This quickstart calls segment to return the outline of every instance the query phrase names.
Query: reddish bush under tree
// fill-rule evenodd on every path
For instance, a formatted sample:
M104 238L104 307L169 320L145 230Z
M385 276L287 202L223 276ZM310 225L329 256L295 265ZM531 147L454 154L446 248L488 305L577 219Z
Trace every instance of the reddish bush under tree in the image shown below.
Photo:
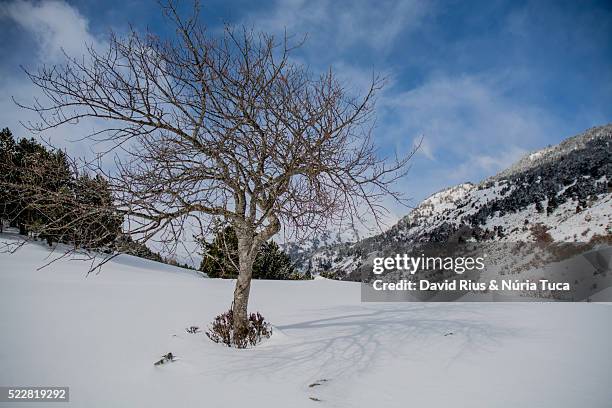
M206 334L214 343L223 343L229 347L244 348L248 346L254 346L264 338L269 338L272 334L272 329L270 325L259 312L250 314L248 318L248 325L247 330L241 333L235 332L233 328L233 313L231 309L215 318Z

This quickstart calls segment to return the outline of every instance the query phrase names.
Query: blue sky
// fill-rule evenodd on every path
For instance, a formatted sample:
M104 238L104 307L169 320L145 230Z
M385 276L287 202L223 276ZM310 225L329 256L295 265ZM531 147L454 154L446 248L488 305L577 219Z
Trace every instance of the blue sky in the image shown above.
M246 24L273 33L308 34L308 41L295 56L316 71L332 65L341 77L358 90L366 84L373 71L387 75L388 83L378 102L376 140L383 153L408 151L420 135L424 136L423 147L413 162L411 173L397 186L414 199L413 203L442 188L464 181L476 182L506 167L529 151L547 146L590 127L612 122L612 2L484 1L335 1L331 0L245 1L202 1L204 21L213 29L225 23ZM10 126L17 135L26 134L18 122L32 117L12 105L11 96L27 101L38 95L19 70L19 64L29 67L60 61L62 47L71 54L81 54L84 42L103 45L109 29L124 33L130 23L140 30L147 28L169 35L155 1L19 1L0 2L0 126ZM84 123L49 134L53 142L79 155L87 146L71 142L93 126ZM395 217L405 214L407 209L389 204Z

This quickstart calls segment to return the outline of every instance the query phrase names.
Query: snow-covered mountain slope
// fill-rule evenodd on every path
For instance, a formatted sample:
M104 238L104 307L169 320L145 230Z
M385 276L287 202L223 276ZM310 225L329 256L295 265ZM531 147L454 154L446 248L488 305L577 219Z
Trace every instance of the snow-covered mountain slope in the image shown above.
M532 241L536 239L534 231L548 233L555 242L584 242L612 239L612 124L590 129L559 144L530 154L508 169L477 184L465 183L444 190L434 194L425 200L385 233L353 243L338 244L318 249L308 255L314 274L324 272L340 278L360 279L354 272L375 252L420 242L460 242L464 241L503 242Z
M108 263L99 274L86 276L88 263L64 259L40 270L36 269L49 260L48 248L30 242L14 254L0 253L0 385L70 386L70 407L267 407L403 407L408 406L445 407L608 407L612 397L609 384L612 373L612 350L608 345L612 334L612 308L608 304L500 303L384 304L360 303L360 284L319 279L312 281L253 281L251 310L258 310L275 325L272 337L252 350L229 349L209 341L203 333L187 334L185 328L194 325L203 327L229 305L234 281L200 278L190 271L124 255ZM171 351L179 361L155 367L152 363ZM62 406L37 402L14 404L25 407ZM3 242L15 239L5 234L0 237Z
M280 244L284 252L288 254L297 266L304 271L307 269L307 265L311 255L318 250L327 247L339 246L356 242L360 240L359 234L354 230L350 228L346 228L339 231L327 230L310 237L306 239L283 242Z

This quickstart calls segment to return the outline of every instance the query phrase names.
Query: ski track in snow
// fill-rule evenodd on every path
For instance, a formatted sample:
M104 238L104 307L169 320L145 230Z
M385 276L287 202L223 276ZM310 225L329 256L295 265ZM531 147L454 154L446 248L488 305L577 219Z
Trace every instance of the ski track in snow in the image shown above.
M260 311L274 326L274 335L256 348L243 350L230 349L210 342L203 333L189 334L184 329L193 325L203 328L230 304L234 281L200 278L190 271L124 255L106 265L100 274L86 277L86 263L63 259L37 272L49 253L43 245L32 243L13 254L0 253L0 385L70 386L70 407L400 407L610 407L612 368L612 308L609 304L501 303L429 303L375 304L360 302L359 284L321 279L295 282L253 281L250 309ZM170 351L178 360L157 367L152 364ZM45 407L45 403L19 403L19 407ZM15 238L4 234L0 239L6 241Z

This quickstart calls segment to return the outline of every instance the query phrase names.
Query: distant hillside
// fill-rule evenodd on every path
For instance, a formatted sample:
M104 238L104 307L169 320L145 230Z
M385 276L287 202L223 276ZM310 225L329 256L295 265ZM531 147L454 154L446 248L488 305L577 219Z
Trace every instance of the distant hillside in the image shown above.
M354 243L344 243L321 247L293 255L303 269L310 265L312 273L322 273L342 279L357 278L353 273L377 251L386 252L391 248L421 242L495 241L500 242L535 241L537 234L544 234L557 242L587 242L593 239L609 239L612 235L612 124L590 129L559 144L527 155L509 168L477 184L466 183L451 187L430 196L386 232Z

